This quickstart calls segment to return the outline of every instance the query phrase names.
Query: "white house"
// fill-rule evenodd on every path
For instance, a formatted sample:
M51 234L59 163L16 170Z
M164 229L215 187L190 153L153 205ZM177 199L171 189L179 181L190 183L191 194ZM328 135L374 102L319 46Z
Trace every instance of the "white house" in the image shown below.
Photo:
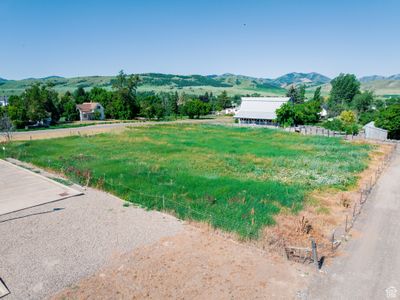
M242 100L240 108L234 118L239 120L239 124L250 124L265 125L269 124L276 119L276 115L275 111L290 100L290 97L242 97Z
M239 110L239 108L237 107L230 107L232 108L227 108L218 113L220 115L235 115Z
M87 102L85 103L79 104L76 106L79 111L80 115L80 119L81 121L92 120L104 120L105 116L104 115L104 110L103 106L99 103L95 102Z
M8 96L0 96L0 107L3 106L7 106L8 104Z
M385 140L387 139L388 131L380 128L376 127L373 121L364 126L363 128L365 131L365 138L370 139L381 140Z
M328 115L328 113L326 109L322 107L321 112L319 114L321 118L326 118Z

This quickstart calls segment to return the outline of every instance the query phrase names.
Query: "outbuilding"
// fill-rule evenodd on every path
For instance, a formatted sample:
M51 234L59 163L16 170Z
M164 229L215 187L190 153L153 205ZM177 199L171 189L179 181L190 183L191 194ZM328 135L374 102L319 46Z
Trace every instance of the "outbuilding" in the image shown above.
M386 140L388 135L388 131L384 129L376 127L374 122L372 121L364 126L363 128L365 132L365 138L369 139L382 140Z
M276 110L280 108L284 104L289 102L291 98L289 97L241 97L242 101L238 113L233 117L238 120L239 124L269 125L273 123L276 118Z

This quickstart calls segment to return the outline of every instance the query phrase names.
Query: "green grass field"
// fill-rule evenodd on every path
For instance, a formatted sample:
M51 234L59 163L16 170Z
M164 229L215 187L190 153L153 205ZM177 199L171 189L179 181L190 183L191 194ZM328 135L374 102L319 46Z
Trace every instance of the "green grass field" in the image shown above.
M171 211L181 218L198 220L210 222L214 226L229 231L233 231L244 237L257 237L260 228L274 223L274 215L285 209L295 213L301 210L306 196L313 190L331 187L342 189L355 183L359 172L363 170L367 165L370 146L351 144L335 138L301 136L293 133L259 128L244 128L207 125L172 125L164 125L133 127L120 134L104 134L88 137L72 137L41 141L17 142L7 148L7 155L64 173L73 181L86 182L90 177L90 184L108 191L122 198L152 209Z

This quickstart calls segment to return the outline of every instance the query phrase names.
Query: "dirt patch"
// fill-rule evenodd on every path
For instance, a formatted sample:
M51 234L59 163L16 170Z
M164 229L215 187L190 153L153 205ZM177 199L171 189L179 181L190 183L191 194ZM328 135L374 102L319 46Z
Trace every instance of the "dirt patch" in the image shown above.
M274 250L274 252L284 254L284 246L310 247L310 239L314 238L318 245L320 256L331 257L339 253L332 251L332 234L336 228L343 226L346 222L346 216L350 220L354 209L358 210L358 204L360 201L360 191L375 183L378 178L377 171L382 171L382 165L385 157L391 154L394 148L394 145L384 144L378 144L376 149L370 155L370 160L368 168L359 175L359 179L356 185L347 191L328 190L322 191L316 191L309 195L303 210L295 215L288 211L283 210L279 215L275 217L276 225L272 227L266 227L263 232L262 238L257 242L258 246L264 249Z
M185 232L171 238L166 238L155 244L141 248L116 260L112 264L74 286L59 293L52 299L167 299L271 299L295 299L296 292L304 288L310 269L300 265L293 265L279 257L268 255L256 248L247 246L227 239L213 233L209 230L187 226Z

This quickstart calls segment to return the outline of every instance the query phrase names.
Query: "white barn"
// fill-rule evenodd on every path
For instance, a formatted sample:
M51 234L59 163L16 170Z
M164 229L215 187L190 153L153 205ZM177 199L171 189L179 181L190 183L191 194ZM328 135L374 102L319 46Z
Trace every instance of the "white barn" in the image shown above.
M246 124L267 125L272 123L276 119L276 115L275 111L290 100L290 97L242 97L242 100L240 108L238 112L233 118L238 119L239 124Z

